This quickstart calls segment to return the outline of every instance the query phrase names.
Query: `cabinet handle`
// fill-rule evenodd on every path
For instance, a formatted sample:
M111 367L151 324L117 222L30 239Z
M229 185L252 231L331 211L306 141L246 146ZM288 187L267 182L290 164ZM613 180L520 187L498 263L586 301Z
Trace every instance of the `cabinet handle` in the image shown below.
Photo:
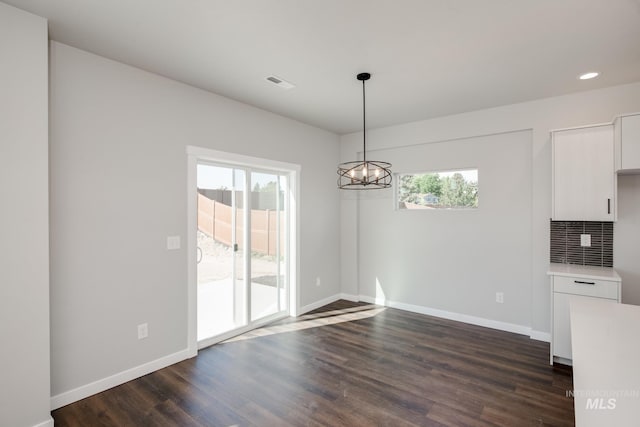
M595 282L582 281L574 280L574 283L579 284L595 285Z
M609 199L611 198L607 199L607 206L608 214L611 214L611 199Z

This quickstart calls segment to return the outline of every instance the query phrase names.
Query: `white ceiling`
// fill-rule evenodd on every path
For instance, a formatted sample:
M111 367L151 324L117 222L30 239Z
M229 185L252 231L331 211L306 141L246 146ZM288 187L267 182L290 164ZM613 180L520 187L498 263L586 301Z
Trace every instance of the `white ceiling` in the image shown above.
M379 127L603 87L640 81L640 0L0 0L49 19L50 35L52 39L341 134L361 129L361 84L354 78L358 72L371 72L372 78L367 84L367 127ZM296 88L286 91L263 80L271 73L295 84ZM588 70L599 70L603 75L592 81L578 81L577 75Z

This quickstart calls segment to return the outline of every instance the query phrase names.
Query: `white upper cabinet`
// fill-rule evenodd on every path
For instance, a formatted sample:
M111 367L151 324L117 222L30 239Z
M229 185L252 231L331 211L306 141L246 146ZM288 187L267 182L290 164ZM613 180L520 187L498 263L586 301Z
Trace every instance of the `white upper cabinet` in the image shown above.
M552 219L568 221L615 221L615 182L614 159L614 132L613 125L600 125L556 131L552 131Z
M615 127L616 167L616 172L627 173L640 173L640 113L636 114L626 115L617 118L614 125Z

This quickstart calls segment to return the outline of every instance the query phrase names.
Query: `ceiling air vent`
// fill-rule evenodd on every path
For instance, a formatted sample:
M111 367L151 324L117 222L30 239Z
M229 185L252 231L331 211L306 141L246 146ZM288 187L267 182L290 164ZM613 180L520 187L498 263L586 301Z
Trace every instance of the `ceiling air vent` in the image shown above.
M271 75L272 76L267 76L265 79L270 82L283 89L290 89L295 87L296 86L291 83L286 81L278 77Z

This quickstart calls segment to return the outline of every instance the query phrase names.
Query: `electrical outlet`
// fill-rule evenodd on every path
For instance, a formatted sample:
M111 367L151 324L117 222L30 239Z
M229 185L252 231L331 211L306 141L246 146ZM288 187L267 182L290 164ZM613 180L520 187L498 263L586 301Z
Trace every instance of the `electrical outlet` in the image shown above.
M321 281L320 277L317 277L316 280L316 286L319 286L317 287L321 286Z
M497 292L496 295L496 302L499 303L504 303L504 293L502 292Z
M580 235L581 241L581 247L590 247L591 245L591 235L589 234L582 234Z
M148 324L146 323L142 323L144 324L140 324L137 326L138 332L138 339L140 340L148 337Z

